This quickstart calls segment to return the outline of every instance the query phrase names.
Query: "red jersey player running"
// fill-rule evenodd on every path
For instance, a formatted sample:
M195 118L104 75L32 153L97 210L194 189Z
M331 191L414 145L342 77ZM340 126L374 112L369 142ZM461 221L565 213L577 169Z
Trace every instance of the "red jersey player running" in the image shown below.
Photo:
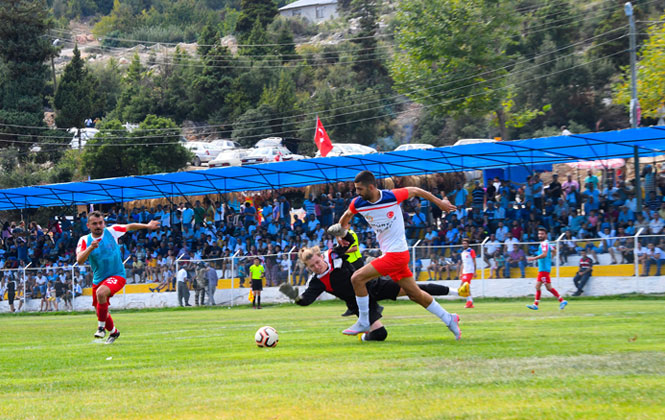
M551 283L550 274L552 262L552 256L556 254L556 249L552 247L547 238L547 230L543 227L538 227L538 237L541 242L539 246L540 254L534 257L528 257L527 261L538 261L538 275L536 285L535 299L534 304L526 306L530 309L535 310L539 309L539 303L541 295L541 287L543 282L548 291L558 298L560 303L559 307L562 311L568 303L552 286Z
M461 254L461 264L460 269L461 273L460 278L462 283L459 290L460 296L467 296L467 300L465 308L474 308L473 299L470 290L470 284L476 271L476 253L470 246L468 238L464 238L462 241L463 250Z
M159 222L154 220L146 224L135 223L124 225L113 225L106 228L104 219L101 213L93 210L88 216L87 225L91 233L80 238L77 247L77 264L82 265L88 260L93 272L93 306L96 310L98 321L98 329L93 337L104 338L107 329L110 333L106 343L111 344L119 337L120 333L115 327L112 319L108 311L110 297L116 293L124 287L126 275L119 246L117 240L128 231L143 229L149 229L153 230L159 228Z
M414 196L425 198L436 205L443 211L447 212L457 209L450 202L438 198L428 192L416 187L411 187L389 190L378 190L374 175L368 171L362 171L355 178L354 182L356 191L359 196L353 199L348 209L342 216L338 224L331 226L329 232L336 236L343 236L350 227L351 220L355 214L360 213L376 233L382 255L353 273L351 279L359 311L359 320L353 325L342 332L348 335L355 335L367 332L370 328L369 315L369 299L366 283L380 276L389 276L393 281L397 282L411 300L421 305L438 317L446 324L457 340L461 337L458 315L449 313L429 294L418 287L413 275L408 266L410 258L405 234L404 223L400 203Z

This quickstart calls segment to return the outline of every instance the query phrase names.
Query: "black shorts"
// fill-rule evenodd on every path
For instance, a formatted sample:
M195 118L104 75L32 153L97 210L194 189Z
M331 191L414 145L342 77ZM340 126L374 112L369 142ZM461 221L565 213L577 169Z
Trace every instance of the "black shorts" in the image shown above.
M9 305L13 305L15 297L15 293L13 292L8 292L8 299Z
M263 283L262 279L252 279L251 282L251 289L255 291L258 291L263 290Z
M398 283L393 281L389 279L382 278L378 278L372 280L366 284L367 289L371 299L376 301L389 299L394 301L398 296L401 289Z

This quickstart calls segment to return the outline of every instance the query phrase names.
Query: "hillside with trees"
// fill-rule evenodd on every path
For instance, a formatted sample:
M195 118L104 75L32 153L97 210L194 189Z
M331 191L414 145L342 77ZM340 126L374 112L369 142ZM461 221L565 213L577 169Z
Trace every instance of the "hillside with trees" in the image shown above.
M491 0L338 0L339 17L319 24L279 16L278 9L289 1L257 0L36 0L10 0L1 10L0 50L0 187L184 169L188 160L179 143L184 127L195 127L198 137L231 138L248 147L267 135L302 139L302 152L314 155L313 134L317 114L334 142L371 144L387 151L404 142L450 144L461 138L526 138L558 134L564 124L573 132L614 130L628 127L627 97L628 29L622 1L602 0L587 3L564 0L495 1ZM643 125L654 124L663 112L662 44L664 0L639 0L634 3L639 35L640 95L644 97ZM82 127L86 119L98 120L99 136L81 151L67 150L73 134L64 130ZM101 162L105 151L126 145L131 153L120 163ZM43 112L54 112L57 129L47 127ZM127 130L125 123L140 125L136 131Z

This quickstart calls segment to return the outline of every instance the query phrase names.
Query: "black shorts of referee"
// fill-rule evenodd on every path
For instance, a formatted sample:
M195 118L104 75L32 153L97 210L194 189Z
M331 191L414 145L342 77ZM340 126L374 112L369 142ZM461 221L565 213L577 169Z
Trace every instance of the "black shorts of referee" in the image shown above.
M259 291L263 290L263 283L262 279L252 279L251 282L251 290L255 291Z

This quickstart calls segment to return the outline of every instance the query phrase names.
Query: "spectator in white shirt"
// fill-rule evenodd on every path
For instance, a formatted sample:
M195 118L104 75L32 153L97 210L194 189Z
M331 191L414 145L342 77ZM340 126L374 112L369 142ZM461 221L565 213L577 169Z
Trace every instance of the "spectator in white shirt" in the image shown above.
M512 233L508 231L507 236L505 242L504 240L505 249L511 249L509 250L515 249L513 248L519 244L519 243L518 239L512 237Z
M485 243L484 248L485 248L484 255L484 261L490 266L490 258L494 258L494 257L501 246L501 244L496 238L496 234L491 234L489 240Z
M504 225L504 222L500 221L499 220L498 225L498 226L495 232L496 238L499 242L504 242L506 239L509 232L510 231L508 227Z
M665 225L664 221L660 217L658 213L654 213L652 220L649 223L649 228L650 234L655 235L661 234Z

